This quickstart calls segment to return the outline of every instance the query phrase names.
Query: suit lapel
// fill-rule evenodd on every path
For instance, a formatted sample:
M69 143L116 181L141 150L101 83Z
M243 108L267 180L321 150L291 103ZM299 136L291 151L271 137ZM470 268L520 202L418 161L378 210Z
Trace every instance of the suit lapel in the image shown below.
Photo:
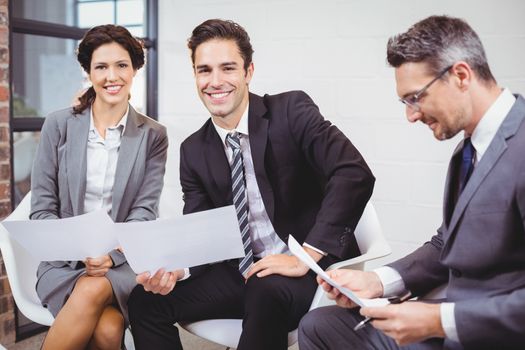
M205 163L209 174L217 191L215 198L220 202L225 199L227 203L231 203L233 199L232 196L232 190L231 173L229 164L224 150L224 146L210 118L207 123L207 126L204 134L205 142L204 152L201 156L206 160Z
M444 237L448 245L458 223L472 197L478 189L485 178L498 161L507 148L507 140L515 135L525 115L525 102L520 95L516 102L498 130L483 157L476 167L463 191L459 197L453 212L450 224L447 230L447 235Z
M453 153L448 169L445 186L443 213L444 220L447 227L450 223L456 202L454 196L455 198L455 183L457 179L457 175L459 171L458 164L458 158L461 154L461 152L463 145L462 141L456 148Z
M273 191L267 176L265 166L265 158L268 136L268 119L265 117L267 110L262 98L250 93L249 118L248 122L250 145L251 151L257 182L269 219L273 222L274 218L274 198Z
M67 122L67 131L68 139L66 142L66 165L70 197L74 216L75 215L83 214L84 206L86 179L87 166L86 161L87 143L90 123L90 108L87 108L84 112L68 119Z
M112 201L112 208L111 215L114 221L117 221L118 215L122 201L130 175L135 164L136 159L143 141L144 133L142 126L144 122L140 116L136 113L134 109L130 106L125 130L121 140L113 188Z

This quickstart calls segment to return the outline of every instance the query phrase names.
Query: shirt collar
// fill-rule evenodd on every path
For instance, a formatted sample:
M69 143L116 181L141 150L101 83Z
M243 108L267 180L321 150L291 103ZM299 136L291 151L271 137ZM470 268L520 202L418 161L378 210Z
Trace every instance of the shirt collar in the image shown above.
M510 111L516 100L516 99L509 90L505 88L494 102L489 108L479 122L474 131L471 137L471 141L476 151L476 156L478 163L486 151L503 121Z
M108 129L114 129L119 128L121 125L122 127L121 135L123 135L126 126L129 113L129 103L126 110L126 111L123 116L117 124L117 125L109 127ZM93 110L91 106L90 109L90 126L89 131L94 133L96 129L94 123Z
M218 126L212 118L212 122L224 145L227 145L226 140L227 135L233 133L237 133L246 136L250 134L248 132L249 104L248 104L238 123L237 127L232 130L228 130Z

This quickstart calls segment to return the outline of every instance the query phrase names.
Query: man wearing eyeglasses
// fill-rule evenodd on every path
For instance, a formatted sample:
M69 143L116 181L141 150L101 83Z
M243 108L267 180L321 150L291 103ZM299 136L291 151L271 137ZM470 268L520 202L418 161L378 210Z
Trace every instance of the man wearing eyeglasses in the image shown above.
M498 85L489 68L483 48L478 36L464 20L444 16L432 16L415 24L407 32L393 37L388 41L387 60L395 69L397 92L405 106L408 121L426 123L438 140L446 140L462 132L464 137L454 152L449 166L444 199L443 223L431 240L411 254L387 266L368 272L341 270L328 272L331 277L360 296L370 298L402 295L409 291L413 296L420 296L443 284L447 286L446 299L439 303L414 301L374 308L364 307L357 311L347 297L318 278L319 282L339 306L317 309L306 315L301 322L299 336L300 350L328 349L524 349L525 339L525 100ZM364 317L372 318L372 323L359 330L352 330Z

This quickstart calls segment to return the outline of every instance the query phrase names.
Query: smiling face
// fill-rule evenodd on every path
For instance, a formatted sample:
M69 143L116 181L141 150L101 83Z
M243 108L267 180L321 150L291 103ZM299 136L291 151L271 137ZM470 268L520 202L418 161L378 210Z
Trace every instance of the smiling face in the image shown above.
M406 108L407 119L411 122L415 122L419 121L427 125L433 132L436 139L441 140L445 140L451 138L461 131L466 129L470 125L472 112L468 103L468 98L462 86L461 77L454 74L455 67L451 67L451 73L443 75L445 80L438 80L421 95L418 102L420 109L416 110L408 106ZM425 63L414 63L410 62L403 64L395 70L397 93L400 98L406 98L415 93L436 77L429 74Z
M94 103L110 107L121 106L127 104L133 78L136 72L133 68L129 52L116 42L112 42L100 46L93 52L88 76L96 93L96 98Z
M248 86L253 74L253 64L250 64L246 71L244 68L244 62L239 52L238 47L234 40L217 39L213 39L200 44L195 51L194 73L199 96L217 124L226 129L232 129L236 127L241 117L247 106L249 98Z

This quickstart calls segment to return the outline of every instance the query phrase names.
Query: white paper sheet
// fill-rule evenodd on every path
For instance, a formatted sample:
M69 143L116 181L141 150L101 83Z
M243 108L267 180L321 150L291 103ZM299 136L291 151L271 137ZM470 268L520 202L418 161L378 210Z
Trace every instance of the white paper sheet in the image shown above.
M106 254L118 246L117 238L112 231L113 222L105 210L101 209L93 212L69 218L44 220L3 221L2 223L12 238L28 251L32 255L41 261L70 260L83 260L87 257L98 257Z
M288 244L290 251L304 263L324 280L333 287L339 290L351 300L355 303L360 306L383 306L389 304L388 299L384 298L378 298L372 299L360 298L356 295L350 290L340 285L332 279L326 273L299 244L291 234L288 240Z
M162 267L167 271L235 258L244 257L244 252L238 223L234 206L219 208L172 218L161 219L148 222L134 222L119 224L115 224L116 234L131 267L136 273L149 272L153 274Z

